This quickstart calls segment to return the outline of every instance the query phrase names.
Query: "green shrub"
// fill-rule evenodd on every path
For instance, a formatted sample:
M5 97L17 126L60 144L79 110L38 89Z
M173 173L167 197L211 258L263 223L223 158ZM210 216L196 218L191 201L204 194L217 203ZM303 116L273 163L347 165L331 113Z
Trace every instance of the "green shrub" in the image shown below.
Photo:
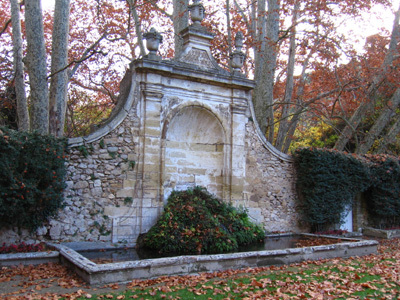
M303 148L296 151L294 155L297 177L296 185L300 201L300 208L305 221L311 225L312 231L322 231L330 229L333 225L338 224L342 221L343 213L347 207L349 207L357 194L367 189L371 184L370 172L367 164L361 160L352 155L341 152L324 149L311 149Z
M11 226L33 230L42 225L50 216L54 216L63 203L63 190L65 186L64 179L65 171L65 163L64 152L66 145L65 140L59 139L49 136L44 136L34 133L28 133L11 130L7 128L0 128L0 227Z
M220 253L233 251L237 250L239 245L244 245L264 240L265 234L262 228L252 223L244 210L239 210L208 193L204 188L197 187L186 191L173 191L169 198L167 204L161 217L157 222L142 239L138 244L143 247L157 250L159 253L166 254L170 253L181 254Z

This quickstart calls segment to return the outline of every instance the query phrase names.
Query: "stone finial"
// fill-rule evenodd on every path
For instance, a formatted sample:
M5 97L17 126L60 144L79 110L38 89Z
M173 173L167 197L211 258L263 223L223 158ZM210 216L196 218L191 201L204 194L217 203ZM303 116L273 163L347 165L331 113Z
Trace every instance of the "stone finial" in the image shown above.
M235 50L231 55L231 65L233 69L234 72L239 72L243 65L245 60L246 56L242 51L243 44L243 40L244 38L242 32L238 32L236 35L235 40Z
M159 48L160 43L162 43L162 35L156 31L156 29L152 27L149 32L148 32L142 35L146 40L146 46L149 52L149 56L150 58L155 57L157 57L157 52Z
M194 25L201 25L201 22L204 18L205 13L205 9L204 7L200 2L200 0L193 0L193 4L188 6L189 12L190 10L191 19Z

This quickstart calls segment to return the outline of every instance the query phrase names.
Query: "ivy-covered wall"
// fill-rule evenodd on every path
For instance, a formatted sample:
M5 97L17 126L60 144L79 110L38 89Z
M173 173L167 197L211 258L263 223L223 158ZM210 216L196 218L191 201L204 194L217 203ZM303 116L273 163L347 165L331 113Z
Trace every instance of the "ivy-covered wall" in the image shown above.
M386 155L367 155L359 156L333 150L304 148L296 151L294 156L297 173L297 189L299 196L299 205L303 221L311 224L313 231L321 231L331 229L342 221L344 209L353 205L357 195L362 193L368 214L368 219L363 222L376 227L388 228L400 225L400 171L399 158Z

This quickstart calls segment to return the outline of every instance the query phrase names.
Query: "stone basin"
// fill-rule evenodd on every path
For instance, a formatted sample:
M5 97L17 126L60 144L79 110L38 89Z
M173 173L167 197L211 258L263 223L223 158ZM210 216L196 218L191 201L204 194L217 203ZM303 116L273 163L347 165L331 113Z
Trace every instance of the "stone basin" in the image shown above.
M296 248L291 248L272 250L242 252L223 254L201 255L189 255L128 261L102 264L97 264L80 254L76 250L83 250L84 243L80 243L81 248L75 250L66 245L60 244L51 244L59 251L61 262L69 266L81 277L90 284L103 284L115 282L126 282L135 279L146 279L161 276L195 274L201 272L208 272L221 271L229 269L239 269L251 267L261 267L265 266L289 264L309 260L317 260L331 258L342 257L361 256L376 253L378 242L373 240L359 240L343 238L341 237L336 244ZM325 237L332 238L332 236L322 236Z

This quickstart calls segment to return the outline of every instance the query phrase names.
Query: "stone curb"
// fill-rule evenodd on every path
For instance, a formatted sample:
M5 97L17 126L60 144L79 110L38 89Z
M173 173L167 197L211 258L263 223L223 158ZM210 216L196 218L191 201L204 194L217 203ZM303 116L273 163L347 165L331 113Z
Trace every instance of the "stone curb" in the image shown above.
M46 252L40 252L18 253L4 254L0 254L0 266L13 266L22 264L23 265L35 265L44 263L55 262L59 262L60 257L58 251L48 251Z
M380 238L389 239L396 238L400 237L400 229L388 230L378 229L369 227L365 227L364 229L363 227L363 233L364 235L373 237Z

